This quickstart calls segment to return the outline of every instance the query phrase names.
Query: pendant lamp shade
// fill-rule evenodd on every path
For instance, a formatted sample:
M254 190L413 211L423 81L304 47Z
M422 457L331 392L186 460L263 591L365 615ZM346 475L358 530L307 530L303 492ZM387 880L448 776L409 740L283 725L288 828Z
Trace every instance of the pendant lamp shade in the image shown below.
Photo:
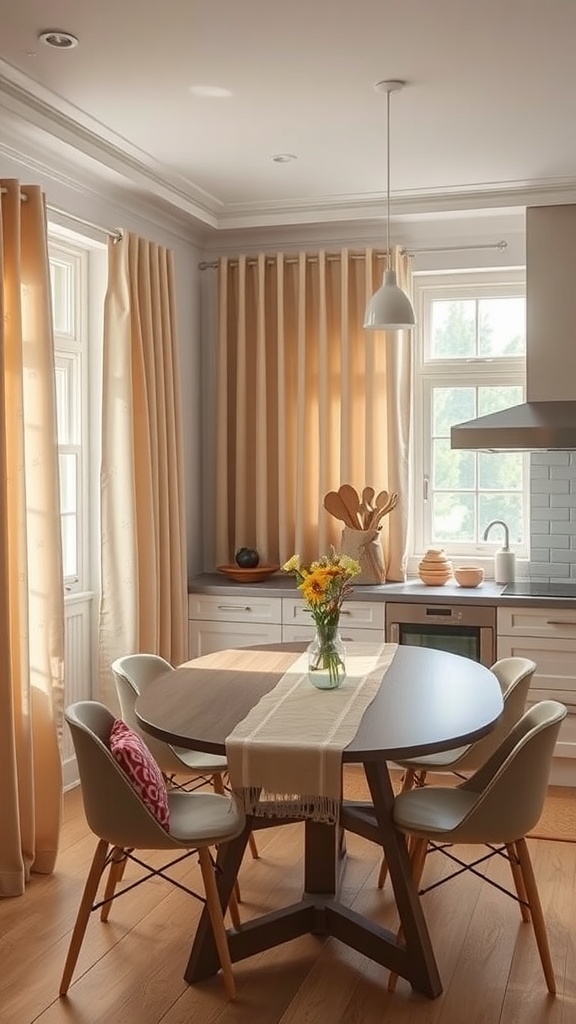
M395 270L386 270L383 279L383 283L370 300L366 308L363 328L377 330L395 330L410 329L414 326L415 320L414 310L406 293L397 284Z
M380 92L385 92L387 97L387 266L381 287L374 293L367 306L364 319L364 328L371 330L380 330L395 331L412 329L415 323L415 317L412 305L406 293L398 286L395 272L391 267L392 257L390 243L390 96L392 92L400 90L405 83L397 80L386 80L376 84L375 89Z

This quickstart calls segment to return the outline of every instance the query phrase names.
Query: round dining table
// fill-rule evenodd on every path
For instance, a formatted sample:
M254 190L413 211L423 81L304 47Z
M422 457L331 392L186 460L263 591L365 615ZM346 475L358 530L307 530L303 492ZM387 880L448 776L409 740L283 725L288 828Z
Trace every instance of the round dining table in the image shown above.
M432 999L441 993L442 987L429 933L412 875L405 837L393 827L394 796L388 763L460 747L481 738L494 727L503 710L501 690L495 675L487 668L467 658L428 648L398 645L374 698L362 716L354 738L342 751L342 764L362 764L372 800L365 802L343 800L337 824L304 820L304 890L300 902L253 919L227 932L233 963L306 933L331 935L408 980L414 989ZM143 730L173 745L224 755L226 739L264 695L272 691L307 645L279 643L257 647L220 651L200 657L156 678L137 699L136 713ZM383 847L401 926L400 937L341 902L338 892L345 867L345 831L355 832ZM217 884L223 909L227 906L251 830L286 824L294 819L248 816L244 834L218 848ZM219 962L206 909L199 922L185 974L186 982L193 983L218 972Z

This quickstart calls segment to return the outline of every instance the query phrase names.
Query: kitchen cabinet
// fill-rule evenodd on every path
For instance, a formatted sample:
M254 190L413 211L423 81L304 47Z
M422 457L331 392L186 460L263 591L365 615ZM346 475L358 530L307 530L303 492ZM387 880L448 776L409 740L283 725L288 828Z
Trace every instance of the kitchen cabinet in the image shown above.
M355 601L348 601L341 610L340 621L340 634L344 642L383 642L385 634L385 603L381 601ZM314 634L314 624L310 611L300 598L282 598L282 638L284 642L310 641Z
M540 606L523 605L499 607L497 616L498 628L497 649L499 658L511 656L521 656L530 658L537 664L528 699L532 702L548 699L558 700L566 705L569 713L562 725L555 753L555 757L576 758L576 608L547 608Z
M189 657L192 658L230 648L277 642L282 641L282 598L240 594L229 596L220 596L190 593L188 599L188 639Z

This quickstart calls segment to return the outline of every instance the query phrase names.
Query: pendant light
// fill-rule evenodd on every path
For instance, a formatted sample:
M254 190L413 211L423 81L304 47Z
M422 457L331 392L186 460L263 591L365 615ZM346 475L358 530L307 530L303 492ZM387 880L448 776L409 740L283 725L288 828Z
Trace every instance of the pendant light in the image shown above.
M387 101L387 240L386 244L387 254L387 267L384 273L382 286L374 293L367 306L363 325L365 329L396 331L413 328L415 321L414 309L406 293L397 285L396 274L391 265L392 261L390 242L390 101L391 93L401 90L405 83L398 80L384 80L375 84L376 91L386 93Z

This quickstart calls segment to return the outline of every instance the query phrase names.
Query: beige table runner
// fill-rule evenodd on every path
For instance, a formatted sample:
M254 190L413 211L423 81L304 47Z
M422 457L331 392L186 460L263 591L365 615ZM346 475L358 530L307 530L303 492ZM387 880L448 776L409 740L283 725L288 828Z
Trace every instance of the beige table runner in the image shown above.
M309 682L307 654L301 655L270 692L264 695L242 722L237 725L226 741L226 752L232 789L246 812L253 815L303 817L322 822L337 822L341 797L341 768L342 752L355 736L363 714L375 696L397 648L395 644L366 644L356 642L348 648L345 683L337 690L318 690Z

